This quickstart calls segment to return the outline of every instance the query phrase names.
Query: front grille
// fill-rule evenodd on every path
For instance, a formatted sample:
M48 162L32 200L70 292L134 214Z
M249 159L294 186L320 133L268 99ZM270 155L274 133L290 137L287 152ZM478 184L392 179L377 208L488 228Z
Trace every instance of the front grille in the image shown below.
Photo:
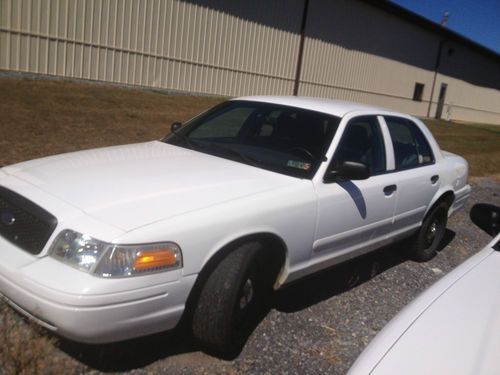
M57 225L57 219L51 214L29 200L10 190L0 186L0 235L17 246L33 254L39 254L42 250L55 229Z

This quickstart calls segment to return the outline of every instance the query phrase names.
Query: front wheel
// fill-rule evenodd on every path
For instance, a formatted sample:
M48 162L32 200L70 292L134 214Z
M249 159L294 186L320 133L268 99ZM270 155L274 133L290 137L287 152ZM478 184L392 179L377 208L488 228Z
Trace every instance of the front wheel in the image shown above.
M262 245L258 243L248 243L239 247L227 255L214 269L202 287L201 292L194 310L192 324L193 334L202 344L210 349L221 352L236 351L244 342L255 325L262 316L271 287L263 270L265 268L258 256Z
M448 213L448 203L442 202L433 207L424 220L419 231L411 240L411 252L416 261L427 261L433 258L436 254L440 244L443 240L446 229Z

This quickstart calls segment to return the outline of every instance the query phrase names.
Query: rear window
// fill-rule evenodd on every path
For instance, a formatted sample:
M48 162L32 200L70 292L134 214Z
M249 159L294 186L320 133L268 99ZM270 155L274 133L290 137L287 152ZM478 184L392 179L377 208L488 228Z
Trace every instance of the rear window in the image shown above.
M405 169L417 167L434 163L434 157L430 146L426 138L418 126L411 121L403 118L393 117L384 117L390 133L394 150L396 169Z

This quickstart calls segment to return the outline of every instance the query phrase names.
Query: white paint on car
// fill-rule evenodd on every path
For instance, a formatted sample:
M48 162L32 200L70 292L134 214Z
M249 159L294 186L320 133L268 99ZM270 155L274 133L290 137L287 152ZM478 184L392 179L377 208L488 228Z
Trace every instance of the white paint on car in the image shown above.
M264 233L275 235L286 246L286 259L277 285L281 285L411 235L418 229L430 207L448 191L456 194L450 213L463 206L470 192L467 182L468 165L462 157L442 152L429 131L421 121L411 116L379 108L352 103L321 99L286 97L246 97L237 100L281 105L324 113L341 118L340 124L313 178L299 178L186 148L157 141L63 154L17 164L0 169L0 185L37 204L57 218L57 227L41 252L33 256L0 236L0 292L26 312L54 327L61 335L83 342L110 342L173 328L181 318L185 304L198 275L217 252L231 242L249 235ZM51 257L48 252L57 235L67 228L107 243L118 244L149 244L170 241L182 249L182 268L140 276L106 279L78 270ZM378 120L385 146L386 172L363 180L325 183L324 176L349 122L361 116L371 116ZM395 171L395 157L384 116L394 116L412 121L426 137L435 159L431 165ZM439 175L439 183L430 183L433 175ZM396 187L387 194L384 190L388 185Z

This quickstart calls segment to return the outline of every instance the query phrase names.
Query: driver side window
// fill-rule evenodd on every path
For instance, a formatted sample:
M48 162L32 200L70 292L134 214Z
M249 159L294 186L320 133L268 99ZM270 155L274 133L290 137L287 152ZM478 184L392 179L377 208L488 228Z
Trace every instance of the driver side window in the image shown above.
M363 116L352 119L347 125L343 135L334 155L332 162L332 169L337 170L343 162L348 161L356 162L364 164L368 167L371 175L381 174L386 171L386 162L384 141L376 116Z

